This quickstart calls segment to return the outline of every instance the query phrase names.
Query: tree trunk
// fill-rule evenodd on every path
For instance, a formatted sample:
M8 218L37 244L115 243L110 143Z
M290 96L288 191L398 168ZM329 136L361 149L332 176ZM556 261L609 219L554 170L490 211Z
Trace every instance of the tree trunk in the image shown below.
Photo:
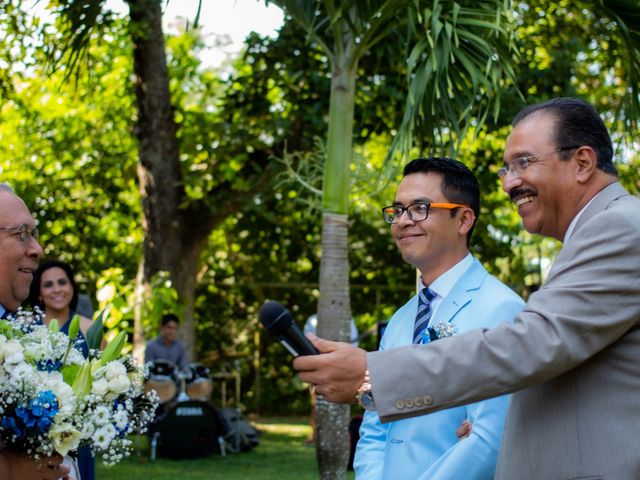
M194 313L195 313L195 295L197 283L197 274L200 263L200 256L202 251L206 244L206 237L194 243L185 241L182 249L177 257L173 260L173 264L170 270L174 288L178 293L179 298L183 307L183 325L181 329L181 336L187 348L187 354L189 361L196 361L196 325Z
M184 312L174 312L182 318L181 333L187 347L188 357L193 360L195 339L194 308L195 285L200 253L204 245L205 233L193 236L185 224L186 211L180 207L185 197L179 158L179 150L171 101L162 22L161 0L129 0L131 22L130 29L134 47L134 59L135 87L138 109L137 135L139 140L138 178L143 210L142 224L145 232L143 250L142 277L137 287L139 292L148 292L151 278L160 271L168 271L184 308ZM139 330L142 321L137 317L136 322Z
M322 251L320 285L320 295L318 309L318 334L323 337L337 340L348 341L350 334L350 322L349 269L347 249L348 241L348 215L323 213ZM322 480L339 480L345 477L350 445L348 431L349 415L350 409L349 405L340 405L331 403L318 398L316 405L317 421L316 451L320 474Z
M153 276L160 271L168 271L184 311L177 313L183 321L181 332L190 359L195 359L195 321L194 316L195 294L200 255L213 228L230 215L234 214L252 198L245 190L235 191L233 181L222 181L207 194L207 201L197 201L187 198L183 184L174 112L171 100L162 26L162 6L165 0L127 0L130 10L130 30L133 46L135 84L138 112L136 131L139 142L139 158L137 171L143 212L142 224L144 231L142 274L137 287L138 292L147 293ZM255 152L238 173L256 192L268 187L273 174L269 164L272 152ZM139 315L136 321L137 341L142 331Z
M350 308L348 242L348 215L354 108L354 100L357 62L351 58L354 43L350 31L346 27L343 31L341 53L332 60L332 77L326 162L323 181L323 212L322 256L320 270L320 295L318 307L318 335L332 340L348 341L350 336ZM320 475L323 480L337 480L345 477L349 454L349 437L348 433L349 405L336 405L319 399L317 403L317 430L316 449Z

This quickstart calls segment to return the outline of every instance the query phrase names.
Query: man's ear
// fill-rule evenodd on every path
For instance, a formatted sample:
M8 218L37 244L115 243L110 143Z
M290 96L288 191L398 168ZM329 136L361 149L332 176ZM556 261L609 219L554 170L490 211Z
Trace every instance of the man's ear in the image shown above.
M587 183L596 171L597 169L597 153L592 147L586 146L580 146L574 153L574 158L576 162L576 180L580 183Z
M471 228L473 227L475 220L475 214L471 208L464 208L460 217L459 229L459 233L466 236Z

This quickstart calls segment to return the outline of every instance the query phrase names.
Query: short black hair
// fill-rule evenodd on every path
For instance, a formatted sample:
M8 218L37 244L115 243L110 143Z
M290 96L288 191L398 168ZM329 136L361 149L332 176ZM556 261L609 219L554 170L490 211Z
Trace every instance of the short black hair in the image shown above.
M44 312L44 306L40 300L41 279L44 272L52 268L61 268L65 273L73 289L73 295L69 306L70 310L75 312L78 302L78 289L74 277L73 271L71 267L68 263L54 259L49 259L40 263L36 270L34 272L29 294L26 300L27 304L33 307L40 307Z
M516 115L512 123L514 127L524 119L536 112L543 112L548 113L554 117L555 121L553 137L555 145L558 148L587 145L593 148L597 155L597 168L606 173L618 176L618 172L612 160L613 156L613 150L611 138L602 118L592 105L578 98L564 97L559 97L544 102L527 106ZM562 160L568 160L571 151L565 151L558 154Z
M417 173L434 173L442 175L441 189L443 194L449 202L467 205L474 211L476 222L479 216L480 200L480 189L478 181L472 171L464 164L456 160L445 157L428 157L414 159L404 166L403 177ZM475 226L475 220L474 224L469 231L467 235L467 244L469 243ZM455 209L451 211L451 215L455 216Z
M178 316L172 313L166 313L168 314L164 314L161 320L161 326L163 327L169 323L171 322L180 323L179 320Z

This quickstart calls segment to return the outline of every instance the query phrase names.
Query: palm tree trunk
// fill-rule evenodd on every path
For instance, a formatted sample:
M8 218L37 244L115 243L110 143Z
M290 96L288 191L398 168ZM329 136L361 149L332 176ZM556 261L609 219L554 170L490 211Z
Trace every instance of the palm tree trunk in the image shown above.
M348 248L348 211L353 127L356 66L349 55L353 41L349 34L345 34L342 55L334 59L332 78L327 154L323 184L323 211L322 255L320 271L320 296L318 308L318 334L326 339L345 341L349 339L351 313L350 308ZM317 406L317 429L316 449L320 475L323 480L344 479L349 455L349 438L348 434L349 406L334 404L318 399Z

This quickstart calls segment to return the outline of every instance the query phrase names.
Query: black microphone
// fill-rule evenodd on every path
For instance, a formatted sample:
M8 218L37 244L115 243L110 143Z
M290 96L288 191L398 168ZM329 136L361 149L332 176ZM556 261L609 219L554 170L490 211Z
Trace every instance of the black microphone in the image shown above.
M295 356L313 355L319 353L311 343L300 330L289 311L279 303L274 301L268 301L259 309L259 320L267 331L278 338L287 349L291 353Z

